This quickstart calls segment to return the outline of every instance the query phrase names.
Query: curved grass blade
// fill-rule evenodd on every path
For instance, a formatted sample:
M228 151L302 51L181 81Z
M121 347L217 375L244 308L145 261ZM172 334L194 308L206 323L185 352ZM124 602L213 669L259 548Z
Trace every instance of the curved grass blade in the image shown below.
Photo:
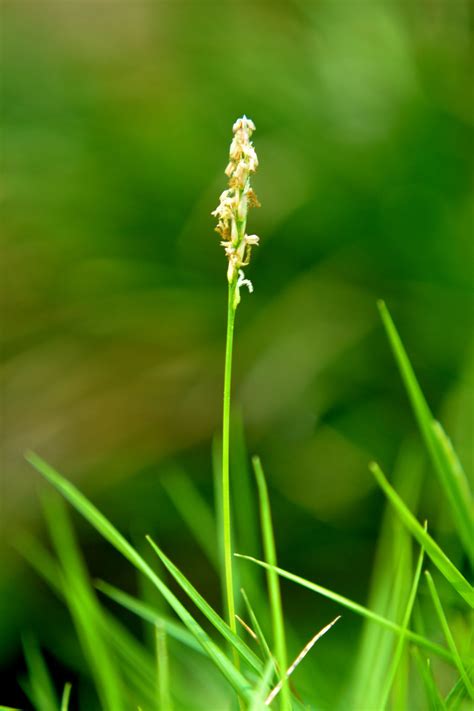
M248 645L234 633L223 619L219 616L178 568L172 562L153 540L149 535L146 538L164 565L178 583L194 603L223 636L250 666L251 668L259 674L262 672L262 663Z
M70 482L65 479L49 465L37 455L33 453L29 453L26 458L35 469L46 478L101 535L141 572L148 577L192 634L193 634L205 650L209 657L238 694L247 701L250 697L250 686L245 678L230 661L222 651L212 640L172 592L123 536L89 500Z
M435 421L425 399L394 323L384 302L379 300L378 306L383 323L417 420L422 435L446 497L450 504L453 521L458 531L460 539L467 554L472 562L473 550L472 542L474 534L473 501L467 480L449 441L440 424Z
M371 463L369 467L383 491L407 528L415 538L425 549L426 553L438 569L453 587L473 609L474 606L474 591L472 587L438 545L424 529L410 511L397 493L389 483L379 466L375 463Z
M105 611L98 622L103 626L103 634L109 640L120 662L127 686L136 690L140 697L147 701L147 707L152 707L155 702L153 690L154 676L154 667L151 657L142 646L119 622ZM32 567L47 583L60 598L64 599L65 595L62 586L60 568L49 552L39 543L37 539L24 533L15 543L15 547L18 551ZM202 654L206 654L202 648L192 636L188 633Z
M381 701L381 705L382 711L386 708L392 686L403 654L407 632L418 588L424 557L424 547L421 548L406 608L401 627L402 631L398 639L397 643L390 667L387 674L385 685L382 692Z
M61 565L61 576L63 593L76 630L77 635L92 675L102 708L111 711L119 711L124 708L121 678L106 638L102 631L104 626L101 622L102 611L89 581L88 574L77 544L63 499L55 497L47 500L44 507L49 531Z
M447 644L450 649L463 682L471 698L474 700L474 688L470 680L462 661L452 634L437 591L432 577L428 570L425 574L432 600L442 628Z
M253 457L252 461L256 478L259 497L261 523L263 546L266 560L270 567L267 570L267 580L275 649L275 656L279 669L279 674L281 682L281 709L285 711L291 707L290 690L286 674L287 664L286 639L279 581L278 575L273 568L277 565L275 542L268 491L261 463L259 457Z
M155 610L152 606L147 604L136 598L101 580L95 581L95 587L109 598L115 602L144 620L154 625L162 625L167 634L199 654L205 654L205 651L192 634L188 632L186 628L175 622L162 613Z
M274 569L280 576L292 581L337 603L357 614L381 625L399 635L403 632L402 627L388 619L341 595L292 573L275 566ZM454 660L450 651L432 642L428 639L410 630L406 630L406 637L419 646L427 649L441 658L449 662L454 664ZM235 554L237 557L248 560L264 568L272 567L266 563L246 555L239 554Z

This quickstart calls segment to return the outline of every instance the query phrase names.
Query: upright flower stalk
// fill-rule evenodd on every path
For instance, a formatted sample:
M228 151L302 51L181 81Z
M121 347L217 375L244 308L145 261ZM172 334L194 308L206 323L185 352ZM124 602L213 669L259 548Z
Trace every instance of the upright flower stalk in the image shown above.
M248 209L260 205L250 183L250 178L258 166L258 160L251 139L256 125L244 115L234 123L233 130L234 135L230 146L229 161L225 173L229 179L228 188L221 194L219 204L212 213L218 220L216 230L220 236L228 261L227 277L228 285L228 302L223 407L222 464L222 500L225 586L228 619L231 629L236 632L235 610L233 581L230 492L230 474L229 451L233 337L236 309L240 302L240 288L245 285L251 293L253 289L251 282L246 278L243 269L249 264L252 247L258 245L259 239L256 235L250 235L246 233Z

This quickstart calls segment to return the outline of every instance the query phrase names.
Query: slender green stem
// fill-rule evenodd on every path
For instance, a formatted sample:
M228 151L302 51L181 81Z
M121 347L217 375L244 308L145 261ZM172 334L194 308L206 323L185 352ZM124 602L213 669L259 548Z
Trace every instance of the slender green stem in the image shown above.
M223 525L224 562L226 596L228 620L231 630L236 633L235 608L233 583L231 521L230 498L230 466L229 461L230 443L230 416L231 394L232 364L233 340L235 317L234 299L236 288L236 279L228 287L228 304L224 383L223 408L222 462L222 503Z
M155 623L155 636L157 687L157 696L160 711L172 711L172 707L170 687L170 675L168 650L166 629L162 621Z

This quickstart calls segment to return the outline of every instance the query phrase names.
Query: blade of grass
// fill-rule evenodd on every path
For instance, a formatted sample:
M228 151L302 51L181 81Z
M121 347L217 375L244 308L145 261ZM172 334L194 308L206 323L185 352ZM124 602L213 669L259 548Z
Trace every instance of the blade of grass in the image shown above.
M101 625L100 621L101 613L100 607L89 581L87 572L76 542L71 523L64 502L55 496L45 501L44 509L50 535L61 565L61 576L63 580L63 591L79 640L93 677L102 708L112 711L119 711L124 708L122 698L121 679L106 640L100 631Z
M126 609L153 625L161 625L169 636L184 644L187 647L201 654L206 654L202 647L196 640L194 636L183 627L149 605L134 597L103 581L99 580L95 582L95 587L109 598Z
M373 564L368 598L365 606L384 617L398 624L401 620L411 584L412 556L412 537L387 501L384 509ZM360 708L382 708L382 695L396 642L394 635L385 628L366 620L363 627L353 666L351 683L344 700L347 707ZM394 469L394 480L397 484L397 489L402 492L413 508L417 507L422 477L422 469L420 465L419 448L414 447L410 441L401 447ZM396 700L402 709L405 704L403 700L404 693L403 678L399 674L400 684L397 690L402 698Z
M30 452L26 458L34 468L52 484L94 528L134 566L151 580L184 624L200 643L206 651L209 657L231 685L244 699L250 699L250 688L248 682L207 634L171 591L129 543L93 504L72 484L64 478L36 454Z
M169 661L166 630L165 626L158 622L155 626L156 653L157 669L157 684L159 707L160 711L172 711Z
M469 481L454 448L451 440L444 429L441 423L434 418L431 424L433 436L437 442L440 454L445 463L447 469L451 471L452 478L459 483L468 513L470 513L470 523L472 531L472 516L473 496L470 488Z
M281 576L329 599L339 604L357 614L381 625L395 633L400 635L403 631L401 626L357 603L341 595L292 573L275 566L270 566L266 563L246 555L238 554L234 554L238 557L252 562L266 569L271 568ZM414 643L429 650L441 658L453 664L454 662L451 652L424 637L407 629L406 634L407 638Z
M462 661L452 634L440 599L432 577L429 571L425 571L425 575L434 606L437 614L448 646L451 651L460 675L471 698L474 700L474 688L470 680Z
M424 547L421 548L407 604L401 627L402 631L398 639L397 644L387 676L381 699L381 707L382 711L386 708L392 686L394 682L397 671L402 658L406 639L406 635L408 628L418 588L424 557Z
M262 664L255 654L242 639L235 635L225 621L221 618L184 575L172 562L153 540L149 535L146 538L161 561L174 578L194 603L222 635L241 656L247 663L250 667L260 674L262 671Z
M244 589L242 587L241 592L251 621L252 627L256 634L261 649L265 659L272 662L276 673L278 674L278 669L263 631L252 606Z
M281 678L281 708L285 711L291 707L290 691L286 675L287 663L286 641L279 579L273 567L277 565L276 551L273 528L268 492L262 466L259 457L253 457L252 461L256 478L259 497L261 525L263 545L266 561L271 567L267 569L267 580L275 650L275 655L279 669L279 674Z
M425 549L426 553L438 569L453 587L473 609L474 606L474 591L472 587L438 545L424 529L410 511L394 489L389 483L379 466L375 463L371 463L369 467L381 488L407 528L415 538Z
M61 705L60 710L63 711L68 711L69 707L69 703L71 694L72 686L69 682L65 684L61 700Z
M25 635L22 640L25 659L29 673L30 689L33 704L38 711L57 711L58 706L58 702L53 683L43 656L35 639L29 635Z
M379 301L378 306L383 323L416 417L422 435L446 497L450 504L453 520L464 548L471 561L473 554L472 542L474 533L473 506L473 501L467 480L454 454L450 443L440 425L436 423L427 404L397 330L386 306L383 301Z
M446 706L433 678L430 660L422 657L419 649L413 647L412 652L416 662L420 675L422 679L426 694L430 711L447 711Z
M166 602L160 593L147 577L137 572L136 578L136 590L135 597L141 601L151 606L159 613L169 616L170 610ZM131 536L130 542L139 554L155 571L160 578L165 580L165 572L145 539L143 529L139 532L135 530ZM155 634L154 625L150 625L147 621L142 620L142 631L141 640L147 649L154 649L155 643ZM96 580L93 585L96 587Z
M103 635L109 640L121 664L121 669L126 680L126 688L136 689L136 694L148 702L146 707L152 707L155 702L154 692L152 692L155 675L151 657L146 651L124 627L108 613L104 613L98 622L103 624ZM32 536L22 534L15 542L15 547L18 551L31 566L47 583L58 596L64 600L64 595L60 568L49 552ZM192 636L194 642L204 655L204 652Z

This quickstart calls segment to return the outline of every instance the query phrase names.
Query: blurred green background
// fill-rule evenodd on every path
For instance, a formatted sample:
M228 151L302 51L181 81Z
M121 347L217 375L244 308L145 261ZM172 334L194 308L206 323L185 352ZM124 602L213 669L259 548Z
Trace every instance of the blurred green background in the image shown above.
M3 444L1 501L0 646L5 704L25 703L13 680L23 669L19 632L31 628L50 651L74 635L59 604L10 547L21 529L43 536L39 478L23 460L23 451L32 448L80 486L126 534L138 537L150 531L212 602L219 603L218 580L164 490L161 481L171 471L184 469L211 503L212 499L211 443L220 426L226 304L225 258L210 214L226 181L224 173L233 120L245 112L257 125L254 141L261 164L254 185L263 207L250 213L249 229L262 237L248 272L256 293L244 294L237 321L234 392L250 451L260 453L269 480L281 565L364 603L367 597L383 502L366 467L372 457L392 472L402 446L418 447L416 426L376 311L376 298L386 299L430 404L447 429L467 470L472 471L472 263L470 26L468 0L274 0L266 2L148 1L2 1L2 152ZM91 570L135 592L135 575L86 526L76 522ZM346 628L335 628L319 663L335 684L357 652L358 621L347 615ZM284 608L295 629L314 630L329 620L327 603L284 582ZM421 511L449 542L453 523L443 515L439 486L427 465Z

